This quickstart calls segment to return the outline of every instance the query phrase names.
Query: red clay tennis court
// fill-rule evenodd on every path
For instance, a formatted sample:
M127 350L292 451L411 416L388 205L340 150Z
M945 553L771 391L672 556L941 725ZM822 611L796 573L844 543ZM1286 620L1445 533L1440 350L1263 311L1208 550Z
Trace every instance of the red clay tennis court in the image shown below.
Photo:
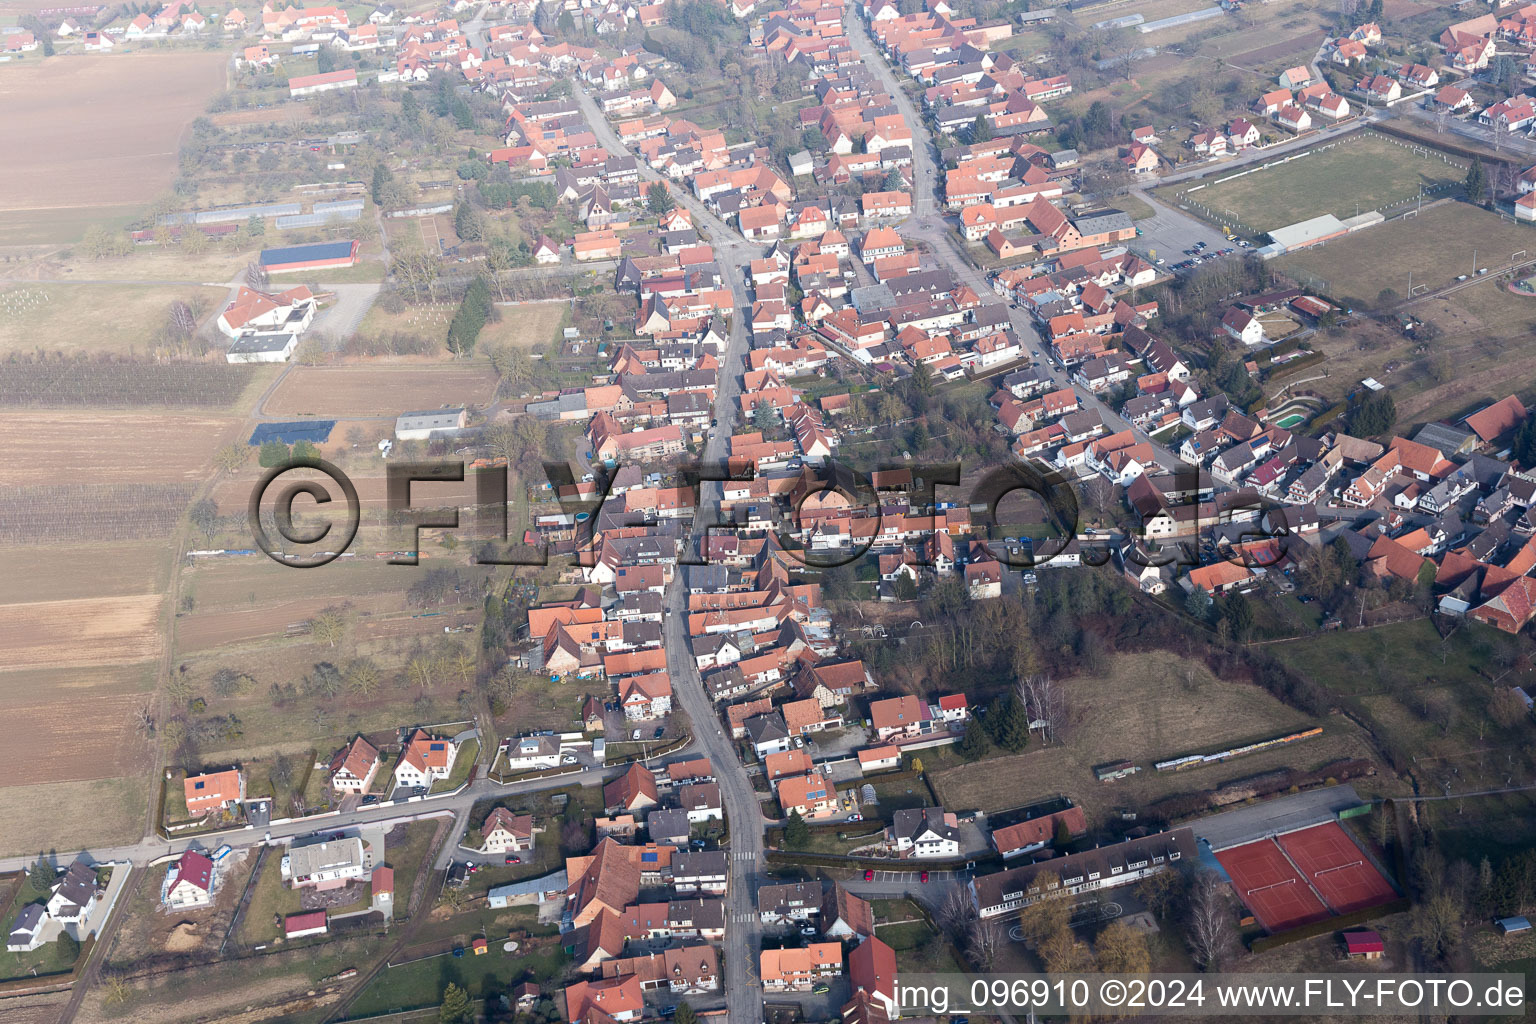
M1298 873L1272 839L1266 839L1215 852L1215 857L1230 877L1239 896L1263 926L1272 934L1329 917L1328 910Z
M1321 894L1326 902L1336 913L1343 914L1385 903L1395 898L1396 893L1388 882L1347 834L1335 823L1330 822L1280 836L1277 841L1294 864Z

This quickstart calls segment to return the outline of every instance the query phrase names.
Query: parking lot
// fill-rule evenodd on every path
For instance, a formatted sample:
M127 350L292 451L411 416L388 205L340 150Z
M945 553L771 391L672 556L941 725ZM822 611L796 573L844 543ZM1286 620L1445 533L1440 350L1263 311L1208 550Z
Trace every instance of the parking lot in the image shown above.
M1162 259L1167 262L1159 270L1167 272L1174 265L1188 258L1183 252L1202 242L1210 249L1218 249L1228 246L1236 247L1236 242L1227 240L1220 231L1195 217L1161 203L1149 196L1138 192L1137 196L1155 211L1154 217L1136 222L1143 234L1129 244L1132 249L1150 260Z

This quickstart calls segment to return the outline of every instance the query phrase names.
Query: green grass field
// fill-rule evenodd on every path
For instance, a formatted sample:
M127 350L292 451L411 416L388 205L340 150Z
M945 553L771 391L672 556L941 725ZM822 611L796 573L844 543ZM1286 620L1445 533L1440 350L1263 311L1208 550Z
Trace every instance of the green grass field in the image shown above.
M1528 226L1514 223L1484 209L1460 202L1442 204L1413 218L1396 220L1341 239L1279 258L1275 265L1282 271L1330 295L1374 302L1382 289L1389 288L1406 298L1410 273L1416 293L1421 284L1433 290L1453 282L1459 275L1472 273L1474 253L1479 267L1505 265L1512 254L1528 249L1536 252L1536 235Z
M1466 172L1458 163L1447 163L1436 155L1427 157L1380 135L1366 133L1347 136L1327 150L1317 150L1300 159L1191 192L1185 184L1159 192L1165 202L1197 202L1218 214L1231 214L1253 231L1266 231L1329 213L1344 218L1418 196L1421 189L1460 181Z

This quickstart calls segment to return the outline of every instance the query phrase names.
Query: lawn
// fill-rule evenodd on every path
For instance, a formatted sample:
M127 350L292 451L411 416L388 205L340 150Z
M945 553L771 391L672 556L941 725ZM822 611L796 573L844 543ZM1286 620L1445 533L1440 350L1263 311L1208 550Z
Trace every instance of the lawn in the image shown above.
M926 973L961 973L965 970L955 959L953 947L936 935L918 909L909 900L876 900L873 905L877 921L875 934L896 952L898 970Z
M466 782L479 753L480 744L478 739L472 739L464 742L456 756L453 769L448 778L434 783L431 792L435 794L455 790Z
M520 735L541 729L564 731L580 728L579 717L581 706L586 696L596 694L602 700L612 700L612 691L581 682L569 683L551 682L547 675L528 674L520 678L520 682L502 714L496 717L497 730L502 736ZM614 756L610 740L610 757ZM554 597L545 597L549 600L559 600Z
M535 924L535 908L517 908L513 911L462 914L429 933L445 933L445 937L431 943L425 933L417 936L433 948L407 951L424 958L382 971L348 1009L349 1018L365 1017L394 1011L436 1005L449 982L464 986L474 1000L504 991L525 978L544 984L558 980L564 973L568 959L556 939ZM479 956L452 957L449 951L465 938L483 935L489 939L490 953ZM501 945L509 931L531 932L534 937L522 939L523 947L513 954L504 953Z
M381 261L374 259L360 259L358 263L346 268L338 268L316 271L305 280L318 280L322 285L357 283L379 283L384 280L386 269Z
M1169 203L1198 204L1218 216L1232 216L1252 233L1263 232L1328 213L1344 218L1418 197L1422 191L1462 180L1466 168L1435 154L1427 154L1373 133L1354 133L1283 164L1191 192L1188 183L1159 191L1162 199ZM1219 172L1211 181L1226 176Z
M547 345L558 337L562 327L569 323L570 304L563 301L541 301L495 306L501 321L485 325L477 344L482 352L504 345L533 349Z
M241 943L248 946L268 944L281 940L283 932L280 918L301 911L299 892L288 887L281 877L281 848L271 848L260 865L260 873L254 885L249 902L241 919L238 933Z
M1392 389L1401 424L1410 425L1444 417L1455 419L1500 398L1536 386L1536 362L1531 359L1536 312L1536 298L1509 292L1502 277L1492 273L1444 298L1419 300L1407 310L1439 332L1428 349L1390 325L1357 319L1346 328L1315 334L1312 346L1329 357L1319 370L1328 376L1305 387L1337 401L1365 376L1375 375ZM1301 284L1358 310L1394 302L1407 294L1410 271L1416 293L1421 282L1433 290L1471 271L1474 252L1479 266L1499 265L1529 245L1536 252L1536 234L1486 211L1455 201L1413 218L1392 222L1316 249L1281 258L1278 267ZM1455 371L1438 384L1430 372L1430 357L1443 358Z
M381 304L376 302L365 315L358 327L357 334L369 336L378 336L398 333L422 337L446 345L447 330L457 305L450 302L428 303L409 305L400 313L388 313Z
M384 862L394 870L394 915L397 920L404 920L409 914L412 891L423 867L438 849L433 841L442 822L430 819L397 826L387 834Z
M921 779L914 778L888 782L875 782L874 787L877 799L877 813L883 818L889 819L897 810L930 806L932 802L928 789ZM916 756L923 757L927 756L927 750Z
M158 346L154 336L166 322L171 303L185 300L199 315L211 315L227 294L223 288L170 285L155 286L72 284L26 284L0 289L0 354L43 352L133 354L148 355Z

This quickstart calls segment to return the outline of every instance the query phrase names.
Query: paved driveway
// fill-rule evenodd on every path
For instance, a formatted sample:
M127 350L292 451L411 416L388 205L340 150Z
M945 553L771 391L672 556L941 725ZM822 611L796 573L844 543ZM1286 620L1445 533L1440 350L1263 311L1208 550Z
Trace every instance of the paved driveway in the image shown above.
M322 335L328 340L330 348L334 350L341 342L355 334L361 322L379 294L380 286L376 284L339 284L322 286L336 293L336 302L319 315L312 326L312 332Z

